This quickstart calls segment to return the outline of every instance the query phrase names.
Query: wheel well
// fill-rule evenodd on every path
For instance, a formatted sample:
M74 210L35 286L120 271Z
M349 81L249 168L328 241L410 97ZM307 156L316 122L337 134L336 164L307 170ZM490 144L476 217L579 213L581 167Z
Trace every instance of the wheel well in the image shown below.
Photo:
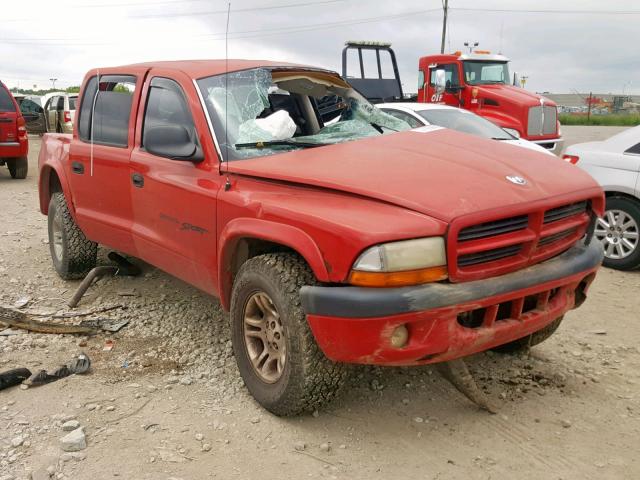
M54 169L50 169L49 178L49 187L48 191L49 195L48 194L49 200L53 194L53 193L57 192L62 191L61 183L57 174Z
M633 195L627 193L615 191L605 191L605 197L606 199L618 197L621 198L625 198L629 200L633 201L639 205L640 205L640 199L637 197Z
M229 309L232 288L235 277L243 264L248 260L259 255L270 253L278 253L287 252L297 255L307 263L306 259L295 250L289 246L258 238L246 237L238 240L233 250L233 254L226 263L227 266L220 281L220 285L221 303L225 309Z
M230 269L232 277L232 281L242 265L249 259L259 255L270 253L278 253L287 252L299 255L295 250L287 246L273 242L255 238L243 238L238 241L232 259L231 257Z

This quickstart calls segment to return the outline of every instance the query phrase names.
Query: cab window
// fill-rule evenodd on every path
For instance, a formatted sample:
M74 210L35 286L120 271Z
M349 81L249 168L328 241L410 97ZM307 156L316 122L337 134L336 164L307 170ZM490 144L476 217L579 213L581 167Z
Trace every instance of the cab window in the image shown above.
M145 144L145 138L149 130L155 127L169 125L179 125L184 127L189 133L194 143L197 143L197 137L194 122L190 111L188 107L185 94L179 84L173 80L160 77L154 77L151 82L147 100L143 122L142 142L141 142L143 149Z
M101 75L98 89L98 79L94 76L88 82L82 96L78 128L79 136L83 141L110 146L121 147L128 147L129 126L132 100L136 84L136 77L125 75Z
M446 88L456 87L460 86L459 82L459 78L458 67L456 63L451 64L439 65L435 67L431 67L430 72L430 86L435 87L435 72L438 70L444 70L445 74Z

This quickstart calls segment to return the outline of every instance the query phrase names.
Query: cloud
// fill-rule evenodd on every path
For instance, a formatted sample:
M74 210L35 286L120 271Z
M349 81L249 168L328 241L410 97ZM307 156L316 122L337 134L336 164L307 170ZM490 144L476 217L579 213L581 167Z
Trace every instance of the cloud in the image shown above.
M163 59L224 58L225 50L224 35L226 15L204 13L226 9L226 2L154 0L115 0L111 3L100 0L63 9L49 0L30 0L28 11L39 14L26 15L27 9L13 9L9 17L0 22L0 78L11 86L50 85L49 78L55 77L59 86L78 85L89 68ZM480 48L503 52L512 59L512 69L529 77L527 88L537 91L569 92L575 89L584 92L640 92L640 62L633 61L639 15L599 15L497 12L478 12L455 9L480 7L478 2L455 0L451 4L447 50L462 50L464 41L480 41ZM355 39L391 41L397 54L402 80L406 91L416 91L418 57L439 52L442 20L440 0L410 0L390 2L379 0L325 0L325 4L309 5L314 0L275 0L271 3L233 0L230 27L229 56L239 58L260 58L310 64L340 70L340 53L346 39ZM483 1L481 8L539 10L638 10L636 0L603 3L593 0L568 0L561 3L547 0ZM259 7L304 3L290 8L251 10L252 6Z

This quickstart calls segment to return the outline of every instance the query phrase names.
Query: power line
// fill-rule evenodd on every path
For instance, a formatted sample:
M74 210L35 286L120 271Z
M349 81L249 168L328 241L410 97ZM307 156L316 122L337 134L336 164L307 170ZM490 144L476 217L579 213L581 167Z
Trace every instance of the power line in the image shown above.
M615 15L640 15L640 10L566 10L544 9L500 9L484 8L450 7L451 10L475 12L515 13L541 13L548 14L546 13L559 14L592 14Z
M293 3L263 6L249 7L234 9L234 13L239 12L248 12L283 9L322 5L345 2L350 0L317 0L300 3ZM73 8L78 9L104 8L117 7L128 7L149 6L178 4L182 4L186 2L210 2L210 0L164 0L159 2L141 3L94 4L92 5L74 5ZM213 10L209 11L191 12L130 15L126 18L155 18L183 16L197 16L208 15L225 14L227 10ZM33 21L33 18L23 18L19 19L3 19L2 23L9 23Z
M334 28L338 27L394 20L413 17L441 10L438 8L409 12L403 14L372 17L360 19L347 20L328 23L321 23L289 27L281 27L268 29L248 30L243 31L229 32L229 38L234 39L257 38L290 33L295 33ZM77 39L82 42L83 38L32 38L30 39L0 39L0 42L19 45L73 46L100 45L109 45L115 42L74 43ZM206 38L211 41L224 40L226 33L215 33L191 36L191 38ZM50 42L65 42L63 43L48 43Z
M250 7L235 9L233 10L234 14L238 12L248 12L270 10L283 9L301 7L339 3L346 1L347 0L324 0L322 1L315 1L303 3L267 6L261 7ZM226 14L226 10L212 10L210 11L189 12L181 13L166 13L152 14L130 15L129 18L157 18L183 16L196 16L209 15Z

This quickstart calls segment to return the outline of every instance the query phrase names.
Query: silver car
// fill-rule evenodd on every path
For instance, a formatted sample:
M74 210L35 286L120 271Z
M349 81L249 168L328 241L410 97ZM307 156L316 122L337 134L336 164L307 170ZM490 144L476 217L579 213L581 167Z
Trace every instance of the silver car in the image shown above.
M605 251L604 265L615 269L628 270L640 266L640 181L639 177L640 167L640 125L624 131L602 142L591 142L573 145L567 148L563 157L567 161L576 165L591 174L606 192L606 211L604 217L598 221L595 231L596 237L603 242Z

